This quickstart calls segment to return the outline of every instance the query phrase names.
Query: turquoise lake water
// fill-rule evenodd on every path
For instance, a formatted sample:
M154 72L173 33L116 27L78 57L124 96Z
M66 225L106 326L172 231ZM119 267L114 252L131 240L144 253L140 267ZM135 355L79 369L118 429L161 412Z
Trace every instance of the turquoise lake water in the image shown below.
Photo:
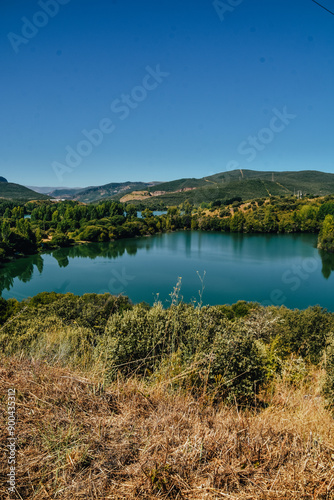
M20 300L43 291L70 292L81 295L87 292L121 294L128 295L134 303L144 301L152 304L157 298L167 306L171 299L170 294L181 276L181 294L184 300L198 302L203 283L202 304L218 304L233 303L239 300L256 301L264 304L285 305L290 308L302 308L318 304L334 312L334 255L321 252L316 248L317 236L309 234L285 235L246 235L190 231L178 232L106 243L87 244L20 259L2 266L0 270L0 287L4 298L14 297Z

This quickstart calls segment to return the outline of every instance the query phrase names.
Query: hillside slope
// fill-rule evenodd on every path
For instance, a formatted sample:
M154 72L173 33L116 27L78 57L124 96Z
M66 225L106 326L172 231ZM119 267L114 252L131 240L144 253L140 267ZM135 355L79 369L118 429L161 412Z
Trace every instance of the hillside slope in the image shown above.
M321 196L334 193L334 174L315 171L283 172L263 172L248 170L235 170L230 172L220 173L200 179L181 179L161 184L156 188L150 188L147 192L149 198L143 200L143 196L138 195L137 199L147 206L154 205L158 201L166 205L180 204L187 199L194 204L219 200L225 200L238 195L244 200L270 196L290 195L297 194L299 190L304 195L316 195Z
M23 201L40 200L44 200L49 199L49 196L36 192L19 184L13 183L0 182L0 199L16 200Z
M188 178L190 179L181 179L168 182L159 185L159 190L169 192L187 188L195 188L219 186L225 185L234 182L245 182L251 180L258 180L272 183L273 182L292 192L296 189L315 194L327 194L328 190L334 192L334 174L317 171L285 171L281 172L267 171L241 170L234 170L220 173L198 179ZM150 192L154 191L154 188L149 188Z
M146 189L152 187L158 183L132 182L128 181L123 183L111 183L99 186L95 186L86 188L75 193L73 199L86 203L96 202L105 199L109 199L118 196L120 197L124 195L133 191Z
M196 204L214 201L218 199L223 201L235 196L239 196L244 200L263 197L296 194L301 191L303 195L316 195L321 196L334 193L334 174L317 171L285 171L281 172L248 170L234 170L219 173L201 178L183 178L161 183L157 182L137 182L109 183L104 185L87 187L82 189L78 188L57 188L48 194L54 198L71 199L86 203L93 203L101 200L112 199L128 202L132 200L137 200L148 206L153 206L158 202L164 205L180 204L187 199ZM1 187L9 192L11 184L0 183ZM33 199L40 199L36 193ZM24 199L23 192L22 194L18 199ZM13 198L11 193L7 198Z

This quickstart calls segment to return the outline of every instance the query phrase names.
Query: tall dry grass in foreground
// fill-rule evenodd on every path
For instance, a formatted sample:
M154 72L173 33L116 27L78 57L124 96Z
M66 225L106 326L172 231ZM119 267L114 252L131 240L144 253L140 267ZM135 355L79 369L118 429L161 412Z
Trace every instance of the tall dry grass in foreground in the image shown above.
M38 500L54 498L69 499L147 499L164 498L187 499L213 499L328 500L334 498L334 421L324 405L320 392L322 371L314 369L309 376L296 387L283 377L277 380L265 407L259 403L254 410L243 411L234 406L214 406L203 396L196 399L183 389L173 392L167 380L149 384L132 378L126 381L117 380L106 391L98 384L98 380L57 367L50 367L41 362L12 357L1 359L0 379L1 401L1 478L0 498L9 498L5 483L8 471L6 449L7 432L4 412L8 388L16 388L17 418L17 498Z

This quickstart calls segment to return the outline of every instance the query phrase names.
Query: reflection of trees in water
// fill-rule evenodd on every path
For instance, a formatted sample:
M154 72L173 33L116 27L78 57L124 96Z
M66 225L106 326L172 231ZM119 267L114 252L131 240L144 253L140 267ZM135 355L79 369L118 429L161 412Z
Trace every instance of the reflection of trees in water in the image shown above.
M232 247L235 253L240 254L242 251L245 240L244 235L240 233L231 233L231 235Z
M0 288L1 292L5 289L10 290L13 286L15 277L24 283L29 282L32 278L34 270L34 265L41 274L43 270L43 258L39 255L35 255L29 258L19 259L8 264L1 268L0 269Z
M322 261L322 273L325 279L328 279L330 276L332 271L334 271L334 253L325 252L325 251L319 249L318 251Z
M67 248L62 248L46 253L53 256L57 261L59 267L65 267L69 265L69 259L74 258L85 258L94 259L101 257L111 259L115 259L121 256L126 252L129 255L136 255L137 251L141 249L149 250L156 246L163 247L165 242L163 238L157 240L156 238L140 238L128 240L124 239L113 242L84 244ZM0 294L5 289L9 291L14 286L14 279L16 278L25 283L29 282L32 278L35 266L42 274L44 262L42 256L38 254L30 257L18 259L5 265L0 268ZM318 251L322 261L322 274L327 280L334 269L334 253L329 253L319 249ZM242 245L242 235L233 235L233 248L235 252L239 250ZM64 294L68 283L64 282L61 288L57 291Z
M95 259L98 257L113 259L123 256L126 251L128 255L136 255L138 248L144 247L144 243L138 240L134 241L130 240L119 240L115 242L99 243L92 243L65 248L58 249L52 252L52 256L56 259L60 267L66 267L69 258L84 258Z
M126 252L130 255L136 255L138 248L143 248L147 243L147 239L142 240L120 240L115 242L99 243L93 243L75 246L67 248L62 248L49 252L45 254L51 254L56 260L60 267L68 267L70 258L84 258L95 259L98 257L102 257L110 259L115 259L121 256ZM17 278L24 283L29 282L32 278L35 265L40 274L42 273L44 264L42 256L38 254L27 258L19 259L3 266L0 270L0 294L5 289L9 291L14 286L14 279Z
M147 238L142 238L138 239L133 239L129 240L125 239L113 242L97 243L92 243L75 246L67 248L58 249L52 252L52 256L56 259L60 267L66 267L69 263L69 258L84 258L95 259L98 257L102 257L110 259L115 259L124 255L125 251L129 255L136 255L137 251L141 249L149 250L155 246L164 246L167 241ZM334 254L318 250L322 261L322 273L325 279L329 278L332 271L334 271ZM245 240L244 234L233 234L232 242L234 252L239 253ZM264 243L266 246L271 240L271 235L268 235ZM302 237L306 235L297 235ZM309 243L309 238L306 242Z
M63 249L56 250L52 252L52 256L56 259L59 266L60 267L66 267L70 264L69 263L68 255L61 250Z

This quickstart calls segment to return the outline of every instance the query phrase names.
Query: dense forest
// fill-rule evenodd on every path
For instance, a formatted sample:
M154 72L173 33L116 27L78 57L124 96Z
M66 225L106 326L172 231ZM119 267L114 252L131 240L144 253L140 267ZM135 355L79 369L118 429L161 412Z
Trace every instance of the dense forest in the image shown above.
M293 196L256 199L248 202L243 202L237 197L226 200L220 200L195 206L187 201L178 206L167 207L166 213L158 216L148 209L143 209L139 218L138 206L112 201L104 201L97 204L86 205L82 203L73 201L52 202L48 201L37 201L25 203L6 201L0 203L0 260L22 254L34 254L42 250L63 247L82 242L106 242L120 239L178 230L197 230L248 233L287 233L308 232L319 233L318 247L324 251L334 251L334 196L309 199L298 199Z

